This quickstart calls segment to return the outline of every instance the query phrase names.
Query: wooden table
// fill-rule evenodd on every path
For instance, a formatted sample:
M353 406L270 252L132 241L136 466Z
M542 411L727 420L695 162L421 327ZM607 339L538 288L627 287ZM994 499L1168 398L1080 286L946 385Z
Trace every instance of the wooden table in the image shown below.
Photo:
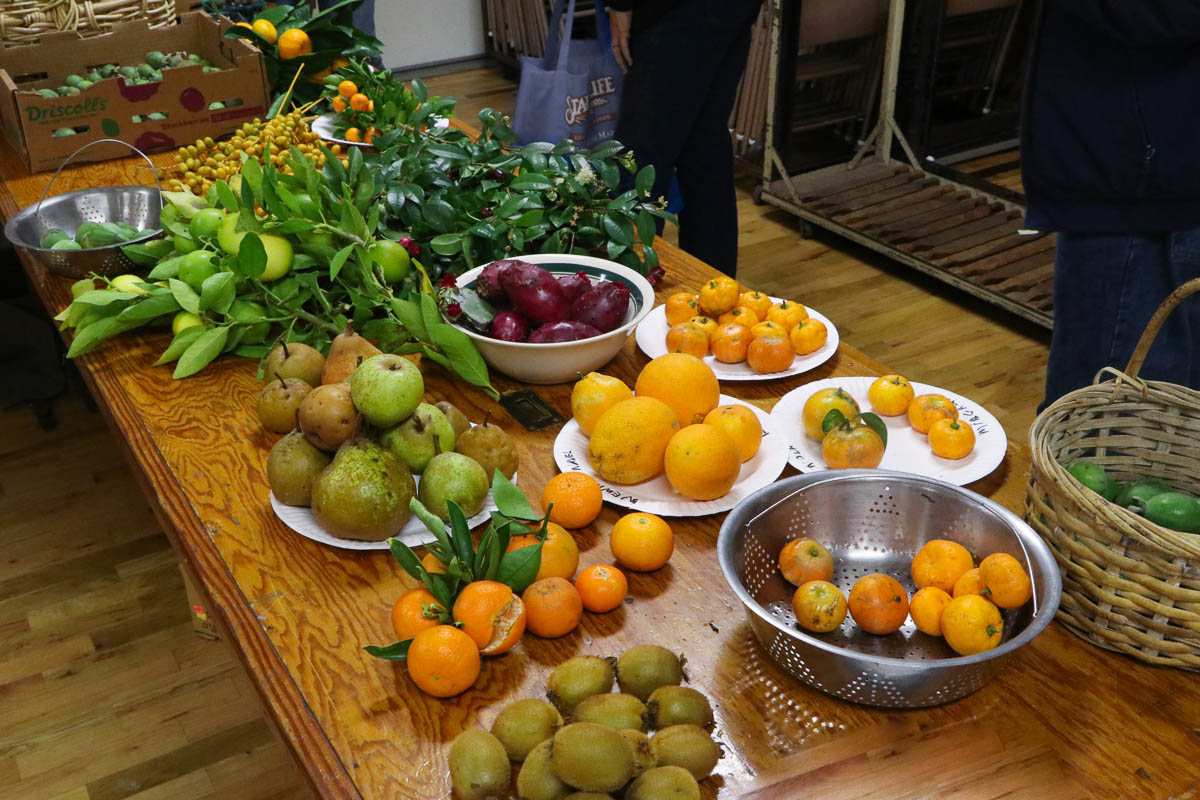
M465 726L489 725L504 701L541 695L550 668L575 653L614 654L637 642L663 642L688 656L690 682L714 700L724 754L717 777L704 782L706 797L1050 798L1067 797L1195 797L1200 781L1200 676L1145 665L1088 645L1057 624L1015 655L1001 676L966 700L917 712L882 711L836 700L804 686L777 667L757 644L739 604L720 576L714 547L721 516L673 520L678 546L669 565L656 573L629 575L632 602L607 615L586 614L581 628L563 639L544 641L528 635L513 653L486 661L476 688L448 702L418 692L401 667L365 655L363 644L390 642L389 604L412 583L387 553L342 552L301 538L278 521L270 510L264 464L274 437L260 429L254 409L259 389L251 362L227 356L195 378L174 382L169 369L150 366L169 339L163 332L122 336L81 360L79 366L182 562L209 597L223 632L257 688L268 714L319 796L338 798L444 798L450 793L445 758L448 744ZM425 369L428 396L452 401L477 421L489 410L520 442L520 486L534 500L556 470L550 447L557 430L527 432L483 395L428 364ZM884 373L885 366L843 343L835 357L821 368L791 380L725 385L724 390L768 410L782 394L811 379ZM1030 459L1025 445L1013 442L1000 469L971 487L1019 513ZM50 174L26 176L11 151L1 161L0 213L6 218L37 199ZM54 191L143 182L130 159L66 169ZM713 270L664 243L660 250L668 278L658 296L698 286ZM606 506L597 522L576 534L584 565L608 561L607 532L622 510ZM25 262L31 280L51 313L69 302L69 283ZM606 370L630 383L646 360L631 340ZM569 416L569 384L536 390L565 416ZM518 386L497 376L502 392Z

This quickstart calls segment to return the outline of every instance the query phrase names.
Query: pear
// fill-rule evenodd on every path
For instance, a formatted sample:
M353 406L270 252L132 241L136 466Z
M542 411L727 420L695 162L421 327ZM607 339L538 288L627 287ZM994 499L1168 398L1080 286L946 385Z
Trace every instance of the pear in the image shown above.
M497 469L510 480L516 472L519 464L519 458L516 446L511 436L498 426L485 420L483 424L471 428L456 439L456 451L478 462L490 479Z
M330 456L314 447L298 429L284 436L272 447L267 462L267 477L271 491L281 503L291 506L309 506L313 482L317 476L331 461Z
M286 433L296 428L298 424L298 411L304 400L312 390L312 386L302 379L289 377L272 380L261 391L258 402L258 412L261 423L266 430L276 433Z
M380 354L382 351L368 340L353 332L353 323L349 323L344 332L336 336L333 340L322 370L320 383L325 384L339 383L348 380L360 364L367 359Z
M459 506L468 519L478 513L482 508L488 492L490 481L482 466L470 458L459 453L448 452L438 454L431 459L424 472L418 487L418 497L425 507L445 521L449 521L447 501L452 500Z
M399 424L413 413L421 402L424 391L424 382L420 370L410 361L402 356L393 354L380 354L367 359L354 371L349 380L353 402L366 420L376 427L385 428Z
M436 402L435 407L442 411L453 428L456 439L471 428L471 423L464 413L457 407L448 401L442 401Z
M308 393L299 407L298 420L301 429L312 444L322 450L335 451L357 431L363 419L353 404L349 385L342 383L319 386Z
M332 462L317 477L312 486L311 508L315 518L332 535L340 538L369 541L379 541L398 534L410 516L409 504L416 490L412 474L400 460L378 444L366 439L346 442L338 450Z
M277 379L290 378L298 378L313 387L320 385L325 358L319 351L303 343L287 343L281 342L265 357L262 382L267 383Z
M455 433L451 425L440 409L426 403L420 403L415 411L403 422L382 432L379 438L381 444L405 463L415 473L422 473L435 455L440 452L454 451Z

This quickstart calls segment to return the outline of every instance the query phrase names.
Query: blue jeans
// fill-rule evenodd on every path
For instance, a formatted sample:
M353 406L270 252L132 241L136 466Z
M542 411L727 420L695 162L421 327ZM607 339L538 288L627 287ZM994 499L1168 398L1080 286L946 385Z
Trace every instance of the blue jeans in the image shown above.
M1113 235L1081 233L1059 233L1057 243L1054 282L1054 325L1047 372L1044 406L1066 393L1092 383L1099 369L1109 365L1124 370L1149 319L1162 301L1181 284L1200 275L1200 228L1170 233ZM1182 301L1160 330L1140 372L1140 377L1200 388L1200 348L1196 340L1200 335L1200 295Z

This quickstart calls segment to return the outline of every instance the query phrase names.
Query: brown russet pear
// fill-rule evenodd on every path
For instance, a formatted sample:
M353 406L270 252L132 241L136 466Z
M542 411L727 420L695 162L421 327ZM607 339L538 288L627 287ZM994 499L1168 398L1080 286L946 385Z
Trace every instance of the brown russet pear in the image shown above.
M455 451L469 457L481 465L490 480L497 468L510 481L519 467L519 456L514 440L503 429L485 419L484 423L469 429L456 439Z
M301 432L296 430L281 438L271 449L267 463L267 477L272 492L281 503L291 506L308 506L311 501L312 484L320 472L331 463L331 457L313 446Z
M461 437L462 434L471 428L471 423L464 413L457 407L448 401L443 400L436 403L435 407L441 411L450 423L454 431L455 438Z
M362 422L361 415L353 404L349 385L343 382L319 386L309 392L300 405L298 416L300 428L311 443L319 449L332 452L336 450L356 433Z
M333 340L321 374L321 384L333 384L347 381L362 362L374 356L382 354L381 350L368 340L353 331L353 323L349 323L343 333L337 335Z
M312 486L311 507L315 518L332 535L341 538L368 541L380 541L399 533L411 515L409 504L416 491L416 484L410 471L396 456L368 438L348 441L338 450L331 464L318 475Z
M259 396L258 411L260 421L266 430L276 433L286 433L298 427L298 411L304 399L312 390L312 386L302 379L296 378L282 378L273 380L265 386Z
M325 358L319 351L306 344L282 342L272 349L264 361L262 379L265 384L278 379L297 378L314 387L320 385Z

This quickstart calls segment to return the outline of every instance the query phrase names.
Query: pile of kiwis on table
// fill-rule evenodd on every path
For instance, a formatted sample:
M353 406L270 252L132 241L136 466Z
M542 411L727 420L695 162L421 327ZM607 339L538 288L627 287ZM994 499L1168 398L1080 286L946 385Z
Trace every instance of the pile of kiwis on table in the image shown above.
M618 658L576 656L558 666L547 679L547 701L523 698L508 705L497 716L490 731L468 729L455 740L448 756L454 796L462 800L477 800L505 796L511 785L516 761L516 795L522 800L700 800L699 782L711 774L723 752L710 734L715 720L708 698L694 689L680 685L684 679L683 658L658 645L638 645L627 650ZM620 691L612 693L614 680Z

